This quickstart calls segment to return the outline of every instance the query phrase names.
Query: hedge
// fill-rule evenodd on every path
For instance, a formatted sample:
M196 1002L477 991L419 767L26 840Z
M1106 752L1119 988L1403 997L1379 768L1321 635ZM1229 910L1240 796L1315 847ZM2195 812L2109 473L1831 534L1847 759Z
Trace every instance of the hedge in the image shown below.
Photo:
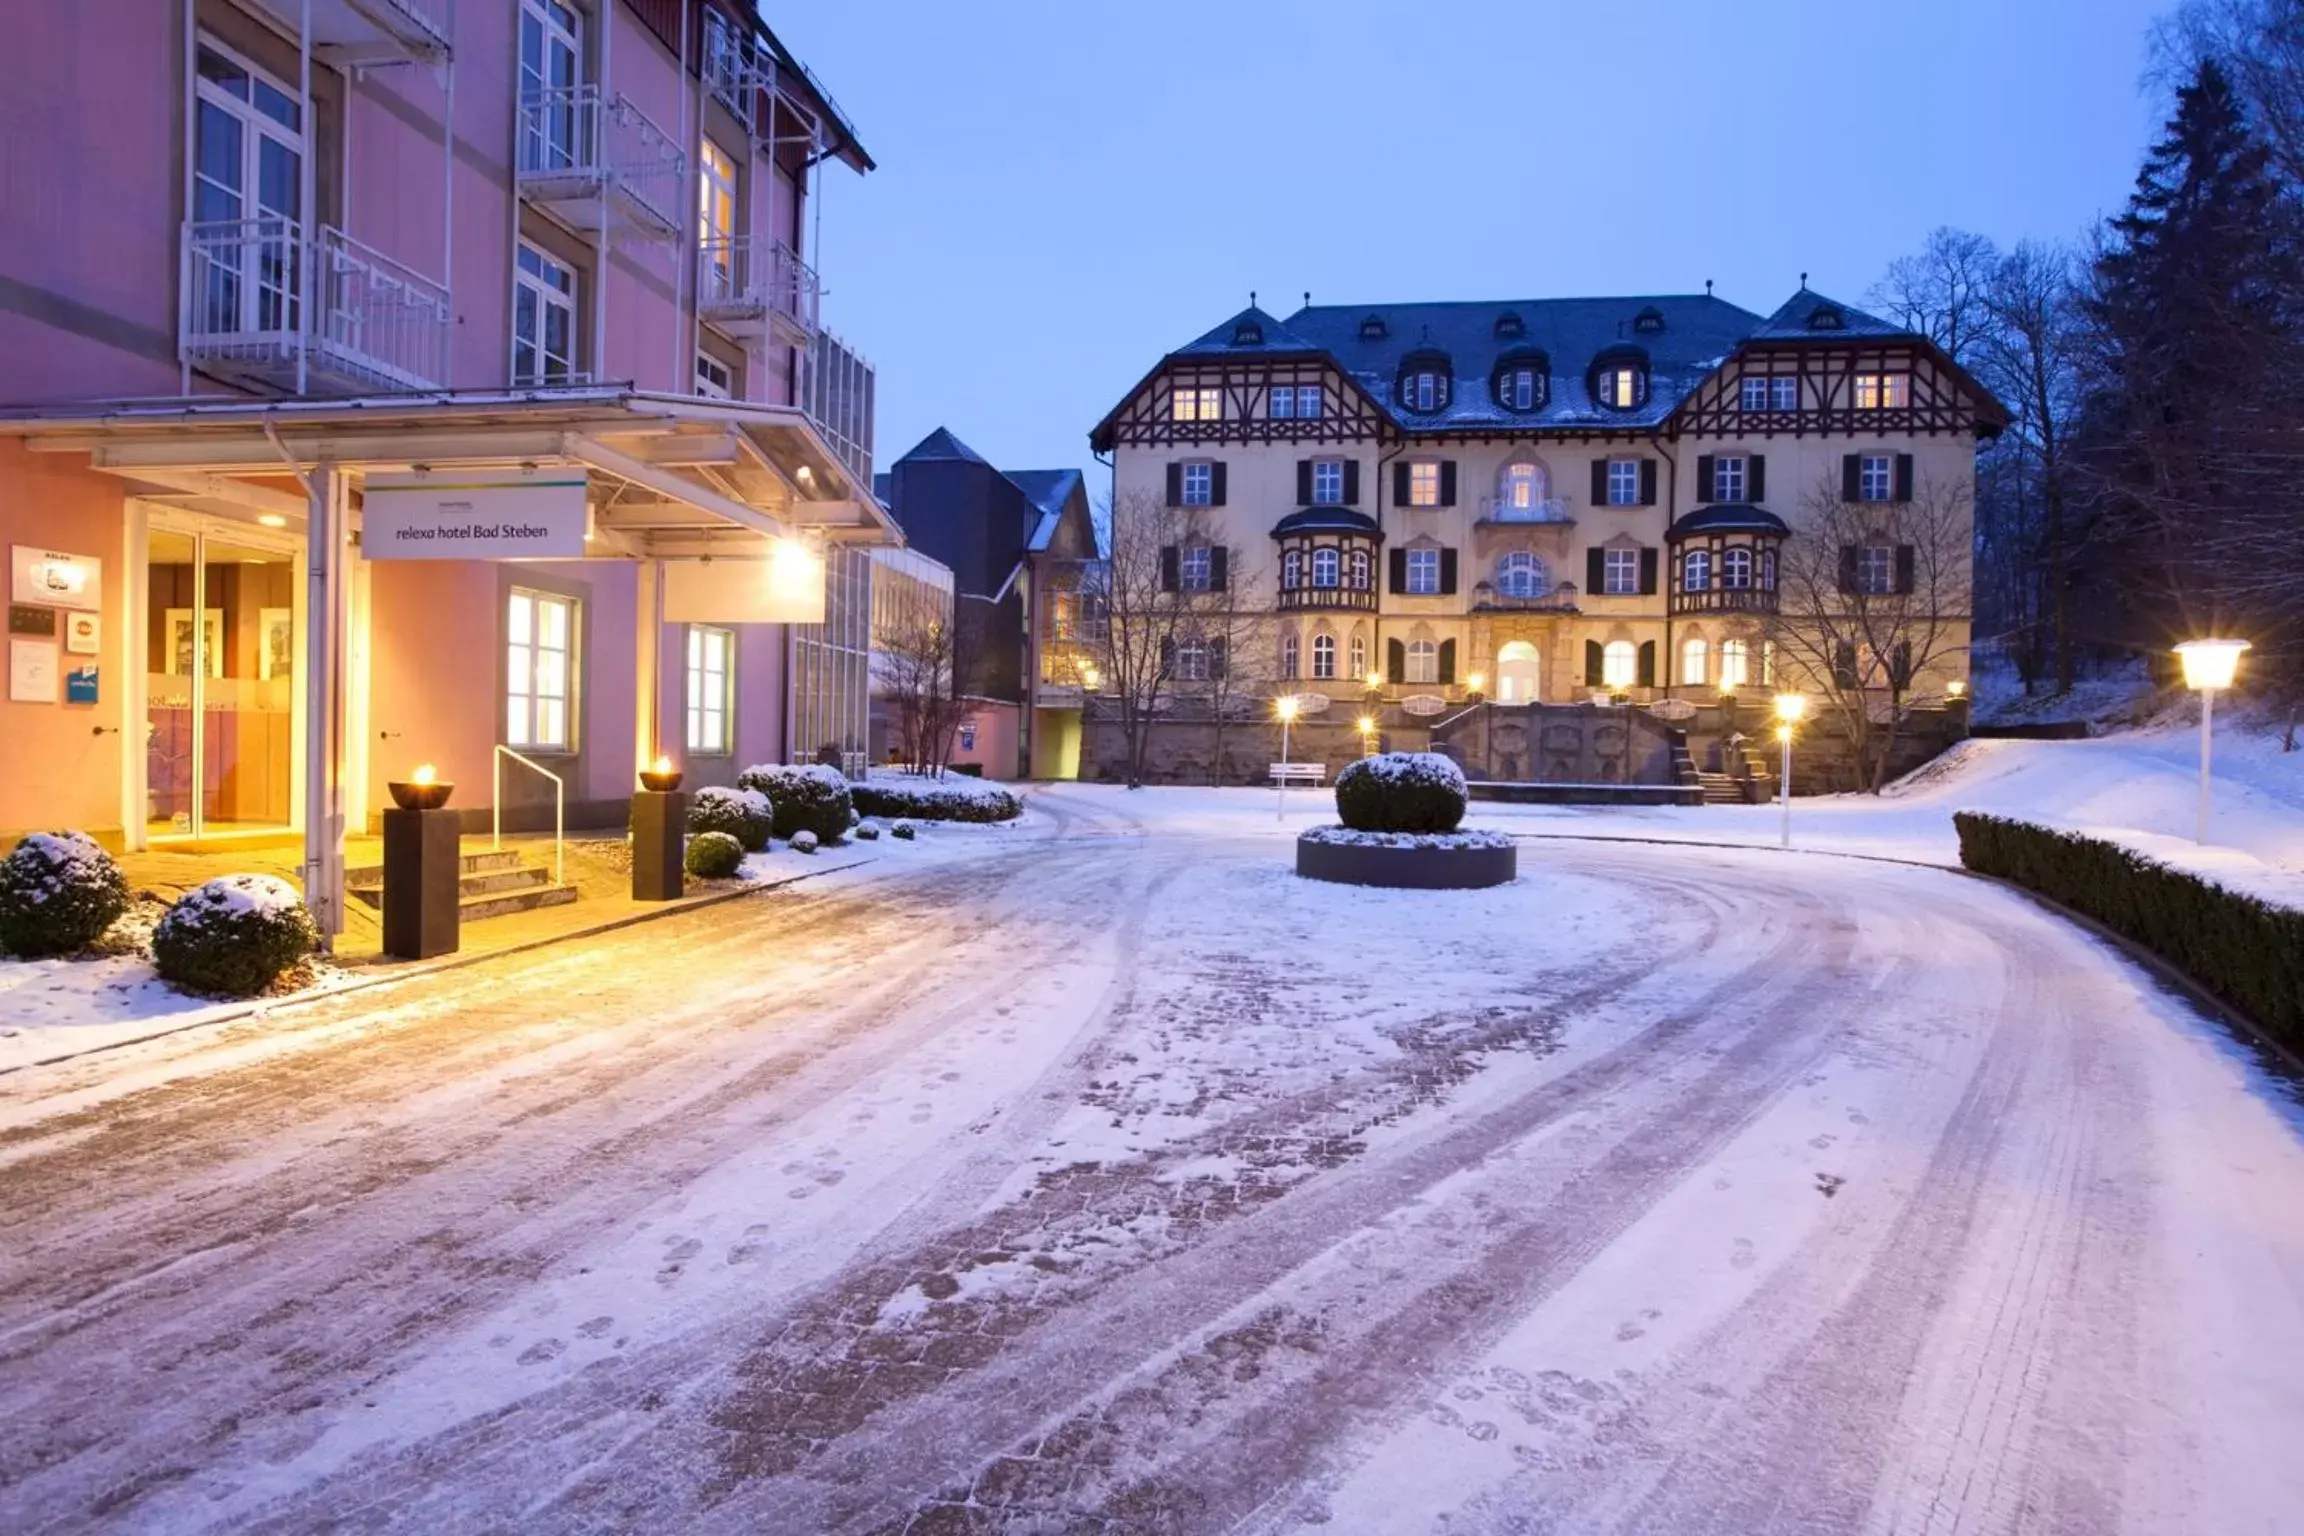
M2290 1050L2304 1051L2304 911L2280 907L2211 882L2111 842L2002 817L1960 811L1954 818L1965 868L2006 879L2081 913L2145 947L2251 1019Z
M886 818L907 817L922 820L940 820L987 824L1012 820L1022 814L1022 800L1013 791L988 783L892 782L886 779L873 779L850 786L855 807L864 815Z
M822 842L831 843L844 836L850 826L853 807L849 783L837 768L820 765L755 765L739 774L739 787L767 795L773 809L773 834L788 840L802 829L813 832Z

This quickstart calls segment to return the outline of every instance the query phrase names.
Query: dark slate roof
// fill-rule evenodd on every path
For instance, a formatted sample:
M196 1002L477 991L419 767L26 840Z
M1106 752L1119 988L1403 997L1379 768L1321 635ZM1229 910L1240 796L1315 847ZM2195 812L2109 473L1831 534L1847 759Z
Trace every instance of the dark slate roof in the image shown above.
M883 507L892 507L893 485L893 477L891 473L883 471L874 474L872 481L872 491L875 498Z
M1060 523L1065 506L1076 489L1084 489L1084 475L1077 469L1007 471L1006 476L1036 509L1038 517L1025 542L1028 552L1039 553L1048 549Z
M1291 328L1252 303L1245 309L1180 349L1177 356L1226 355L1230 356L1312 352L1319 350L1318 345L1295 333Z
M1334 531L1355 533L1381 539L1381 531L1376 521L1366 514L1342 507L1321 506L1305 508L1281 518L1271 530L1273 536L1278 537L1307 532Z
M1284 322L1289 332L1333 356L1375 400L1408 430L1523 429L1584 426L1635 427L1656 426L1761 323L1758 315L1706 294L1315 307L1304 308ZM1590 397L1585 382L1596 359L1618 347L1636 348L1648 358L1651 386L1645 405L1625 412L1601 406ZM1522 413L1505 410L1491 398L1491 372L1507 352L1542 352L1549 364L1551 393L1543 409ZM1430 413L1407 412L1393 404L1396 379L1409 355L1428 350L1447 355L1454 379L1448 408ZM1499 337L1496 322L1508 312L1521 320L1522 334ZM1634 319L1651 309L1664 321L1661 330L1638 332ZM1362 339L1364 323L1381 319L1385 333L1381 339Z
M1754 505L1739 503L1723 503L1700 508L1679 518L1666 530L1667 541L1674 541L1701 533L1741 531L1768 533L1788 537L1791 530L1781 518Z
M1851 337L1864 338L1908 337L1913 334L1907 328L1848 306L1803 286L1752 334L1752 341L1812 340L1843 340Z
M896 462L939 460L989 464L982 457L960 440L947 428L939 427L933 431Z

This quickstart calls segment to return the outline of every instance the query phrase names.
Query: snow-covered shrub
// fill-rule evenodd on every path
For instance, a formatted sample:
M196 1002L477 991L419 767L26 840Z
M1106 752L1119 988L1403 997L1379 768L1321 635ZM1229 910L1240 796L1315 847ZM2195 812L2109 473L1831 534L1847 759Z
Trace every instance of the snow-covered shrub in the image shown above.
M691 800L688 816L689 833L720 832L735 837L747 853L766 850L773 830L774 812L768 797L757 790L711 786L699 789Z
M820 841L835 841L848 829L853 806L848 781L837 768L813 763L809 765L758 765L745 769L739 777L739 786L765 794L773 807L773 835L789 839L802 830L814 832Z
M894 781L884 778L853 785L852 795L864 814L887 817L903 816L926 820L941 820L976 823L991 823L1012 820L1023 812L1020 796L1000 785L975 781Z
M0 864L0 949L29 957L69 953L96 939L124 912L129 898L125 878L116 863L92 839L81 833L66 831L28 834Z
M707 831L690 836L685 849L684 866L688 874L700 879L726 879L736 875L743 861L745 850L741 842L733 835L719 831Z
M795 834L791 840L791 847L795 852L812 855L819 851L819 840L813 832L803 829Z
M317 926L294 887L276 876L245 874L215 878L188 892L170 907L153 931L152 946L156 968L163 978L194 991L239 996L259 993L318 946Z
M909 841L916 838L916 827L908 820L897 820L890 829L891 836L897 839Z
M1468 803L1468 784L1458 764L1437 753L1388 753L1353 761L1338 774L1335 784L1336 805L1343 824L1353 830L1387 832L1451 832L1461 821Z
M877 824L868 822L860 822L853 830L852 835L857 839L863 841L874 841L880 839L881 831Z

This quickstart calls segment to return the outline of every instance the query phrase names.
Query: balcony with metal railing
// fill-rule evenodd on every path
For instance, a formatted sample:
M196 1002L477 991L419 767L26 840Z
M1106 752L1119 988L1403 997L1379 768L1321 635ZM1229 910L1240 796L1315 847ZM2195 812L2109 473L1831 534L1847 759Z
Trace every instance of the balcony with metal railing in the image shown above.
M434 282L329 225L308 239L297 220L269 217L186 223L181 246L179 344L182 357L211 374L290 393L424 390L442 387L447 379L452 316L447 291Z
M674 140L623 94L607 96L597 84L527 90L520 100L516 176L519 193L580 231L606 223L616 230L646 239L671 239L683 234L694 194L689 190L687 157Z
M818 328L805 350L800 404L804 413L826 444L861 486L871 486L876 382L873 368L829 331Z
M732 339L752 339L768 334L772 327L783 326L792 345L805 345L819 328L819 281L814 270L781 240L742 237L708 239L701 246L698 285L699 316Z
M404 63L436 64L448 57L451 47L450 0L309 0L310 37L316 55L333 67L348 68ZM301 32L307 13L306 0L255 0L258 5L293 35Z
M1755 586L1726 587L1715 584L1696 589L1676 588L1671 595L1669 609L1672 614L1742 613L1772 615L1779 611L1779 597L1775 588Z
M1482 580L1471 589L1475 611L1572 614L1580 612L1580 590L1574 582L1560 582L1541 587L1524 584L1497 584Z
M1482 499L1478 521L1485 523L1508 524L1570 524L1574 521L1563 498L1553 496L1521 498L1490 496Z
M1276 607L1281 611L1315 611L1346 610L1375 611L1378 606L1378 595L1372 583L1356 587L1347 584L1329 585L1301 584L1293 587L1284 585L1278 590Z

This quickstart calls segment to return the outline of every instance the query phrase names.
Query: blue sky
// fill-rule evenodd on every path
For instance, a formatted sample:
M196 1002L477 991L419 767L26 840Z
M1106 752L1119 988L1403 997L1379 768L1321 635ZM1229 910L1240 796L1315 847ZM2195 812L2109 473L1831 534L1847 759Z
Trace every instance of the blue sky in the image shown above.
M1159 357L1244 306L1251 288L1275 314L1321 303L1697 291L1713 278L1721 296L1765 313L1799 282L1856 303L1889 262L1943 223L2013 240L2072 236L2121 204L2162 108L2142 83L2157 0L1932 0L1928 5L1788 0L1627 0L1570 6L1538 0L1426 0L1421 4L1062 0L857 0L765 11L771 24L837 96L882 169L862 179L837 168L825 178L819 255L828 321L876 365L881 466L942 424L1004 468L1093 466L1086 432Z

